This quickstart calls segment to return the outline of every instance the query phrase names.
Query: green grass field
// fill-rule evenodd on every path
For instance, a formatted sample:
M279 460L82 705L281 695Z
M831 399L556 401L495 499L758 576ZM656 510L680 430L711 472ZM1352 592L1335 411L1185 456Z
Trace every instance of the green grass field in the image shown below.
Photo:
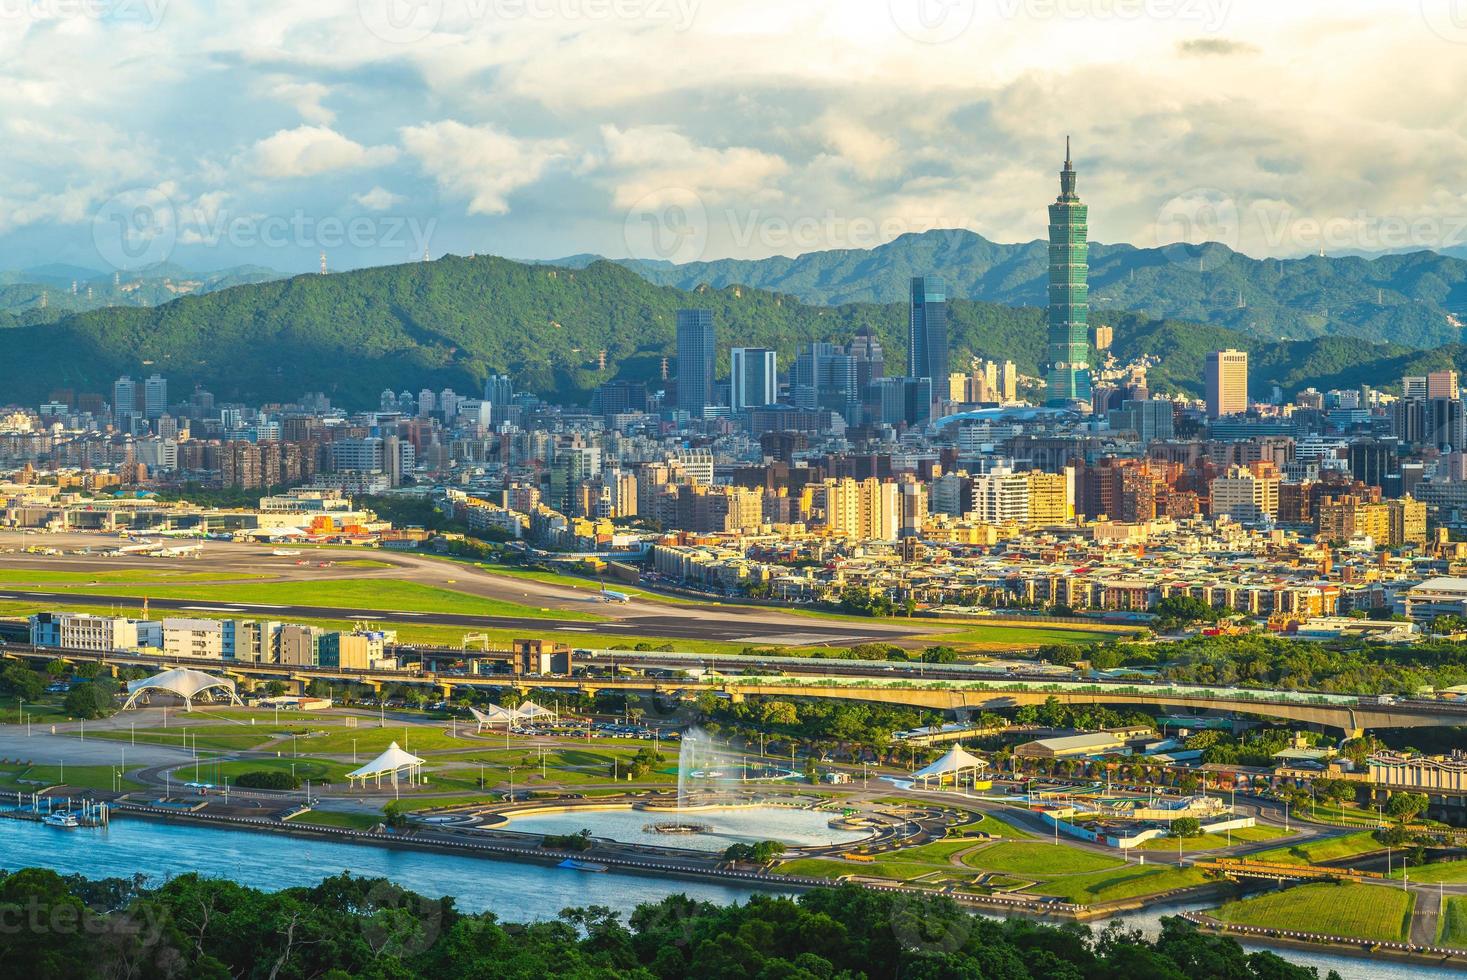
M988 814L982 814L976 823L962 826L961 832L965 835L987 834L991 836L1019 840L1032 838L1037 836L998 817Z
M144 569L131 568L88 571L74 571L25 567L24 563L13 567L0 569L0 583L62 584L119 583L155 583L162 584L200 582L251 581L267 577L259 574L228 571L211 572L174 570L170 568Z
M1256 861L1304 864L1313 864L1352 857L1385 849L1367 832L1359 832L1333 838L1309 841L1298 844L1266 850L1250 855L1251 859Z
M876 854L870 862L835 859L798 859L782 863L777 870L783 874L834 879L850 875L855 875L899 881L909 881L936 873L950 874L958 870L949 860L952 855L974 845L973 841L965 839L946 839L914 847Z
M331 811L318 809L289 819L291 824L310 825L353 830L368 830L382 823L384 818L382 814Z
M1141 866L1129 864L1121 867L1089 874L1058 877L1037 885L1030 890L1037 894L1055 897L1078 904L1093 904L1130 899L1201 885L1208 880L1204 872L1195 868L1179 868L1167 866Z
M1036 841L1004 842L983 847L963 858L965 864L976 869L1022 875L1071 875L1101 871L1122 866L1124 862L1120 859L1061 844L1043 843Z
M551 618L593 622L601 617L578 611L544 610L539 607L481 597L457 591L392 579L326 579L295 582L248 582L213 585L177 585L162 581L155 586L77 586L73 591L80 596L91 593L137 597L187 599L212 602L239 602L452 614L532 618Z
M1439 925L1438 941L1444 945L1467 948L1467 897L1455 896L1446 898L1441 910Z
M1116 634L1104 632L1041 626L972 625L950 632L923 634L918 639L934 644L940 644L970 651L996 651L1052 644L1069 644L1084 645L1116 639Z
M1330 884L1310 883L1229 903L1209 913L1222 921L1235 924L1297 930L1367 940L1397 942L1407 939L1415 896L1393 888L1355 883Z
M68 766L64 767L43 765L39 766L22 765L0 767L0 788L25 792L38 790L46 786L64 784L68 786L100 790L110 790L116 787L114 776L116 769L110 766ZM122 784L123 789L139 789L142 785L125 778Z
M1467 859L1440 862L1424 865L1407 867L1404 871L1410 882L1458 884L1467 883ZM1403 870L1396 866L1389 877L1400 879L1403 874Z
M1285 835L1283 829L1260 825L1249 828L1239 828L1231 831L1230 839L1228 833L1205 834L1195 837L1182 839L1182 851L1189 852L1218 849L1229 846L1229 839L1232 845L1262 842L1276 839ZM1178 846L1176 838L1164 837L1146 841L1141 844L1141 849L1176 853Z

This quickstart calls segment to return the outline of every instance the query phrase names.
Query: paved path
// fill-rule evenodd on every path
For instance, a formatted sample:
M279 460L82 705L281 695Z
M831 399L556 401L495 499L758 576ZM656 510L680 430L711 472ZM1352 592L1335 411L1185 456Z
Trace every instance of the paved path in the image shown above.
M177 748L150 744L130 745L126 742L113 739L81 739L72 734L50 734L50 726L36 723L31 726L32 734L27 736L24 726L10 725L0 726L0 758L21 760L40 765L56 765L63 763L78 765L115 765L120 763L125 752L127 763L154 764L179 763L192 760L193 754Z

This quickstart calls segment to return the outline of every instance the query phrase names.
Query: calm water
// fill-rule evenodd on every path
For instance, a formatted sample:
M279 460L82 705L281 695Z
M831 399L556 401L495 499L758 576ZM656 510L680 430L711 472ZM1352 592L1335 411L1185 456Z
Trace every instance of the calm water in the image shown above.
M550 812L511 818L509 830L536 834L572 834L588 828L593 835L630 843L705 851L722 851L732 842L755 843L771 839L794 845L818 845L850 842L870 836L870 830L843 830L827 826L838 815L832 812L773 806L691 809L681 815L671 811L648 811L625 809ZM669 822L698 824L708 828L704 834L668 835L645 829L652 824Z
M0 818L0 868L42 867L97 878L145 873L160 880L192 871L267 890L310 884L345 870L362 877L385 877L432 898L451 894L464 911L492 911L508 922L554 918L563 907L600 904L628 911L637 904L680 892L700 900L724 903L745 900L755 890L699 881L614 873L584 873L531 864L295 838L274 834L137 820L119 820L107 830L58 830L33 823ZM1291 961L1337 971L1347 980L1405 980L1424 977L1462 977L1462 973L1345 957L1277 951ZM1125 916L1123 921L1152 935L1157 931L1160 917L1194 905Z

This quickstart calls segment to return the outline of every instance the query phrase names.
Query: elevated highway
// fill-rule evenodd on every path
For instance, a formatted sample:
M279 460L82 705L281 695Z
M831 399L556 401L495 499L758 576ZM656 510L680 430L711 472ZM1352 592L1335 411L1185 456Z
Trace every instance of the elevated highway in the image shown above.
M248 688L259 682L282 681L301 689L316 680L367 685L379 690L384 686L430 686L446 696L461 688L571 691L591 695L604 691L648 693L669 697L691 697L706 692L738 701L748 697L836 699L901 705L945 711L996 710L1041 703L1052 697L1065 704L1156 707L1245 714L1335 728L1352 737L1379 728L1451 727L1467 725L1467 705L1421 700L1388 701L1344 695L1292 691L1216 688L1162 683L1146 684L1080 681L1024 680L1001 677L977 679L927 679L909 676L710 676L699 678L670 678L645 675L555 676L504 674L474 675L316 667L169 656L154 654L45 649L13 644L4 647L4 657L103 663L109 667L142 666L158 670L181 665L231 676ZM636 654L625 652L628 663Z

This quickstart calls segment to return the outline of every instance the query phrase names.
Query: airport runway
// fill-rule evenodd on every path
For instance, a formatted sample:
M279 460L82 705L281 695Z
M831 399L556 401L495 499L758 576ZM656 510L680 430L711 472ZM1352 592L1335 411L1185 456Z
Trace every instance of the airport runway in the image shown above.
M378 625L443 625L474 629L515 629L531 634L547 631L582 633L587 637L586 646L597 646L620 635L710 640L756 644L815 646L820 645L845 646L855 643L897 640L889 629L867 628L861 623L828 622L800 617L797 622L772 622L763 617L729 616L703 608L697 616L669 614L636 615L602 622L548 618L488 616L366 608L358 606L332 607L149 597L149 609L202 618L267 618L286 621L296 619L368 620ZM137 596L66 592L0 588L0 599L58 606L112 606L134 613L143 603Z

